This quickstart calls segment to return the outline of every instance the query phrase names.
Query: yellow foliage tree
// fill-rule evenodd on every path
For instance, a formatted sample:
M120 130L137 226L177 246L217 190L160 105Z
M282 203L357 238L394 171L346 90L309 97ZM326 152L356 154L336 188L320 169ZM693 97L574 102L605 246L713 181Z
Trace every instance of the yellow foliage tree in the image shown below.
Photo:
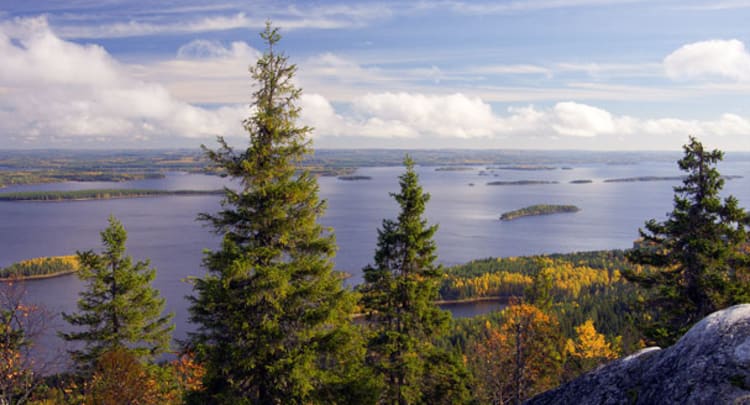
M495 326L488 322L485 326L486 330L486 338L476 342L470 351L469 360L475 374L480 382L477 394L480 400L495 404L505 404L518 403L536 394L554 387L559 383L562 367L562 348L558 320L534 306L523 303L513 303L503 311L503 325Z
M616 337L613 341L607 341L605 336L597 331L591 318L575 328L576 334L575 340L567 339L565 351L567 356L566 367L566 375L569 377L574 377L590 370L601 364L619 357L620 336Z

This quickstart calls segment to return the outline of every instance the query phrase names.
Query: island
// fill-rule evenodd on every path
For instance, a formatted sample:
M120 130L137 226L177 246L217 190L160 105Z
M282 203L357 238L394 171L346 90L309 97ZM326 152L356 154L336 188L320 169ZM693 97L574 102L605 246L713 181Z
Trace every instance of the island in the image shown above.
M19 280L40 279L60 276L77 272L79 268L78 256L70 255L68 256L58 256L34 258L18 262L4 268L0 268L0 280L5 282Z
M464 166L441 166L443 167L439 167L435 168L435 171L471 171L475 170L475 168Z
M557 167L553 166L531 165L507 165L503 166L487 167L488 170L507 170L528 171L544 171L557 170Z
M145 197L168 196L209 195L219 195L225 192L222 190L168 190L146 189L89 189L85 190L51 191L36 191L20 192L0 193L0 201L71 201L100 200L120 198L132 198Z
M559 183L556 181L552 181L530 180L521 180L517 181L498 181L488 182L487 185L493 186L520 185L536 185L555 184Z
M568 183L572 184L588 184L593 182L592 180L588 179L581 179L577 180L573 180Z
M345 176L340 176L336 177L340 180L347 181L357 181L368 180L372 180L372 176L358 175L349 175Z
M642 176L640 177L619 178L611 179L605 179L604 182L607 183L632 182L638 182L661 181L672 181L681 180L684 178L680 176Z
M501 215L500 220L505 221L510 221L519 218L529 216L549 215L559 213L572 213L580 211L579 207L572 205L560 205L541 204L529 206L521 209L506 212Z

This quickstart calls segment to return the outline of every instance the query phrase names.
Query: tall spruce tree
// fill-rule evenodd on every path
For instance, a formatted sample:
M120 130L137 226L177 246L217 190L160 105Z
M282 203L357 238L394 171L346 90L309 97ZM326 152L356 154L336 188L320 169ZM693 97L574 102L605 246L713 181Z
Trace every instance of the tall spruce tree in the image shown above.
M687 173L682 185L675 187L674 208L664 223L652 219L645 224L646 229L639 231L643 241L636 247L627 252L628 259L635 263L656 266L656 271L636 273L631 271L624 274L627 279L647 288L654 290L648 306L653 310L653 322L648 323L645 333L657 343L664 346L672 344L696 322L710 313L749 298L750 288L747 277L747 258L743 251L747 245L746 228L749 222L748 216L732 195L721 201L720 194L724 181L715 166L724 156L719 150L707 151L697 139L691 137L689 143L683 147L685 156L678 162L680 169Z
M209 273L203 278L193 280L195 295L189 298L191 319L199 328L190 335L190 345L206 368L204 397L197 402L237 404L246 403L262 404L329 403L342 402L359 403L372 401L373 390L367 388L357 391L355 387L368 379L356 365L364 362L363 345L357 346L350 319L354 303L353 295L342 287L342 278L333 271L332 258L336 250L334 234L317 223L326 205L319 200L317 179L298 165L310 150L309 127L296 125L300 110L295 104L301 92L292 82L296 69L276 47L281 37L277 29L268 24L261 36L268 48L250 72L258 87L253 96L251 117L243 122L249 137L249 146L238 153L220 137L218 150L204 149L210 159L241 186L238 190L226 188L221 211L215 214L201 214L199 218L212 224L215 232L223 237L220 249L205 253L204 264Z
M402 208L397 220L385 219L378 233L378 242L373 265L363 268L365 282L361 288L361 303L372 329L368 344L368 358L373 367L382 377L386 388L381 399L382 403L393 404L438 403L456 403L465 400L467 393L464 383L466 370L440 339L449 329L450 315L432 303L437 299L441 271L436 261L436 245L433 238L438 226L428 226L423 216L429 197L419 184L413 161L408 155L404 161L406 172L400 176L400 194L391 194Z
M127 233L123 226L113 215L108 218L109 225L101 234L104 251L98 255L91 250L77 253L80 265L79 276L86 284L85 288L80 294L77 313L69 314L64 313L61 317L79 330L59 334L65 341L81 341L84 347L69 351L72 357L82 371L90 372L93 365L103 353L115 349L126 349L145 361L169 349L172 329L171 321L173 314L162 315L165 301L151 285L157 271L149 266L149 260L132 263L131 256L125 256Z

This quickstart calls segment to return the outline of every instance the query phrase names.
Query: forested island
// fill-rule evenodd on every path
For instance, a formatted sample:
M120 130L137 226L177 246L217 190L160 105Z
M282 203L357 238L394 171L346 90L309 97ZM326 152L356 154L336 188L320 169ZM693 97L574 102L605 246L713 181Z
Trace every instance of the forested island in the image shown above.
M634 182L664 181L681 181L686 178L683 176L641 176L639 177L618 178L612 179L605 179L604 182L607 183ZM742 178L742 176L736 175L726 175L721 177L725 180L730 180L735 179Z
M350 175L346 176L340 176L336 177L340 180L347 181L354 181L371 180L372 178L371 176L361 175Z
M5 268L0 268L0 281L9 281L35 279L50 278L73 273L79 270L79 264L77 256L71 255L67 256L58 256L34 258L15 263Z
M554 184L558 184L558 181L529 180L520 180L518 181L498 181L488 182L487 185L494 186L506 186L511 185L509 186L522 185L537 185Z
M471 171L475 170L474 168L465 166L443 166L435 168L435 171L446 171L450 172L461 171Z
M506 221L510 221L521 217L532 216L547 215L561 213L572 213L580 211L580 208L574 205L560 205L541 204L537 205L534 205L503 213L500 217L501 220Z
M160 196L180 196L203 195L219 195L224 192L221 190L167 190L145 189L90 189L86 190L44 191L13 192L11 193L0 193L0 201L65 201L98 200L124 198L155 197Z
M588 179L581 179L577 180L572 180L568 183L573 184L589 184L593 182L592 180Z
M548 171L557 170L558 168L554 166L526 165L504 165L506 166L487 167L487 170L506 170L527 171Z

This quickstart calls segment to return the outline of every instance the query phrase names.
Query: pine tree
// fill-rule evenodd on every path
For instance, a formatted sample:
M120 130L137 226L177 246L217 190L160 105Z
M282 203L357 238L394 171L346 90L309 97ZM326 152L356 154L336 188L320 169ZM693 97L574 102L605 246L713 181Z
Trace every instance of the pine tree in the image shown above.
M238 153L220 136L218 150L204 149L210 159L241 186L237 191L226 187L221 211L215 214L201 214L199 218L212 224L215 232L223 237L220 249L205 253L204 262L209 274L194 281L195 295L191 297L191 319L199 328L190 337L190 345L206 368L204 397L198 402L227 403L290 404L316 402L367 402L372 390L358 389L357 383L366 385L367 377L356 367L363 362L363 346L357 344L350 318L354 303L352 294L342 287L342 278L333 271L332 258L336 250L334 234L317 223L326 205L318 199L318 182L307 170L299 170L299 162L310 152L309 127L296 125L300 110L295 104L301 92L292 82L297 66L289 64L285 55L275 50L281 34L269 24L261 35L268 48L250 71L253 80L259 85L253 96L253 114L243 122L249 137L249 147Z
M63 319L80 329L73 332L60 334L65 341L83 341L83 347L69 352L82 371L88 372L102 354L111 350L125 348L141 359L151 359L169 348L173 327L170 323L173 315L162 315L165 301L150 285L156 274L156 270L149 267L149 261L139 261L133 264L131 257L125 255L127 234L122 224L115 217L109 216L109 225L101 234L104 251L98 255L91 250L77 253L80 264L79 276L86 284L78 302L78 313L68 314L63 313Z
M646 330L647 335L661 345L671 345L696 322L710 313L748 298L750 287L746 275L747 269L746 258L743 252L747 242L746 231L748 216L732 195L722 201L719 195L725 181L714 166L723 158L723 153L717 150L706 151L698 140L691 136L689 144L684 146L684 157L678 162L680 169L688 173L682 185L675 187L674 208L664 223L652 219L646 223L646 229L640 231L643 242L628 252L628 259L635 263L656 266L656 271L645 273L625 272L625 278L644 287L655 289L653 298L648 306L654 310L653 319Z
M445 348L439 345L439 338L448 330L450 315L436 306L433 301L437 299L441 270L436 264L436 245L433 238L438 226L428 226L426 220L422 218L429 195L424 192L418 182L413 160L407 156L404 161L406 172L400 176L401 193L391 194L401 207L397 221L385 219L378 233L378 241L374 264L363 268L365 282L362 288L362 306L372 327L372 333L368 343L370 361L384 381L386 388L381 402L395 404L426 403L433 401L453 402L461 400L465 393L462 378L463 368ZM446 372L452 370L440 384L430 383L429 368ZM439 386L442 394L437 396L430 388Z

